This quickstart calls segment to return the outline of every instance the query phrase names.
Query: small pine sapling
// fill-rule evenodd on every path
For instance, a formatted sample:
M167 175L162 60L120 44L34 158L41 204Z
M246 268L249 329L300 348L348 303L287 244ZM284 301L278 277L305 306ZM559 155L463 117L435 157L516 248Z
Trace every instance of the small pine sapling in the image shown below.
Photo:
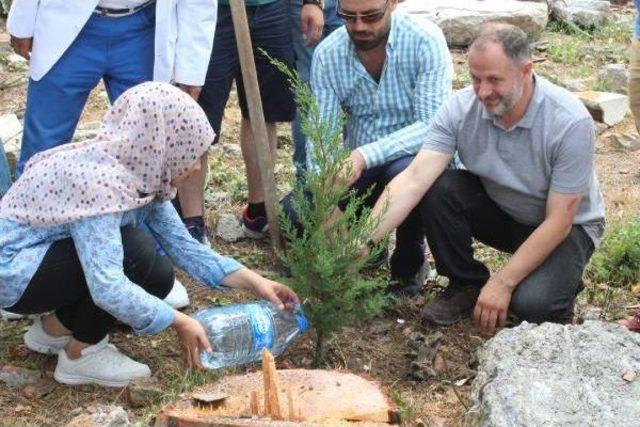
M379 312L384 304L383 290L386 282L378 277L368 277L360 273L363 267L381 253L384 242L376 246L366 255L363 247L380 221L370 217L370 209L363 206L363 199L367 196L358 197L350 193L346 181L340 178L350 151L343 146L342 135L344 118L342 114L322 120L317 101L308 85L299 79L296 73L272 59L273 63L287 75L295 95L302 131L312 143L311 155L315 166L304 174L303 179L296 184L291 205L299 223L298 228L281 212L281 221L283 234L288 242L288 248L278 256L290 272L292 278L288 282L306 304L305 311L315 331L315 365L321 364L325 358L325 342L335 332L344 326L356 324ZM339 201L347 197L349 201L341 215L335 215Z

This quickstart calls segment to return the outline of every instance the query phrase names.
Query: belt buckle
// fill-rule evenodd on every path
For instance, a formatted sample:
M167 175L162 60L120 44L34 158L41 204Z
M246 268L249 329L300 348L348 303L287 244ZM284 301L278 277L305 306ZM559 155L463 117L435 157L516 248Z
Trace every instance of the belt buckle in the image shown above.
M108 17L115 18L128 16L133 14L142 9L142 6L131 7L127 8L119 9L117 14L111 11L115 9L105 8L98 8L94 9L94 12L104 17ZM141 6L147 5L146 3Z

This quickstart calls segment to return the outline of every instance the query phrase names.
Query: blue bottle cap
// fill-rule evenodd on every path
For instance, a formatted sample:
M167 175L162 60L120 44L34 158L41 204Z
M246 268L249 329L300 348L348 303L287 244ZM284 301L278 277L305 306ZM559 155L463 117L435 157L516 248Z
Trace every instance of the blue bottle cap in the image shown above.
M305 332L308 328L309 324L307 319L304 313L303 308L299 305L296 306L295 316L299 331L301 333Z

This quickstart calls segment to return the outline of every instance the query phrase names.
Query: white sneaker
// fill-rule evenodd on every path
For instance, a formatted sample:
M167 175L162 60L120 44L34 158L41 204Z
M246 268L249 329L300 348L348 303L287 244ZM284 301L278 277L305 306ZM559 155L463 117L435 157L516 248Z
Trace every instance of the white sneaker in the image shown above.
M21 314L15 313L0 309L0 316L8 320L16 320L23 319L25 316Z
M81 357L75 360L70 359L64 349L58 351L58 363L54 372L54 379L61 383L73 385L86 384L95 384L112 387L125 387L132 380L136 378L147 378L151 376L151 371L147 365L137 362L119 352L115 346L108 343L108 335L100 342L81 350Z
M169 294L165 297L164 301L177 310L187 307L190 303L189 297L186 289L182 283L176 278L174 282L173 286Z
M44 330L41 317L37 317L34 322L22 338L27 348L33 351L44 354L57 354L59 350L63 348L67 345L71 338L70 336L62 336L58 337L49 335Z

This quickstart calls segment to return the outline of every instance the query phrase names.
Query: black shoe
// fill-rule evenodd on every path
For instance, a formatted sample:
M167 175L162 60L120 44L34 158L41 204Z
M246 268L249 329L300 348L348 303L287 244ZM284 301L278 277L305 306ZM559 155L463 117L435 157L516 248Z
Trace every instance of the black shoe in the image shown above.
M430 272L430 266L428 262L424 262L418 271L414 274L410 276L404 277L394 275L392 278L392 284L389 290L394 296L408 298L413 298L419 295Z
M210 244L207 237L207 233L206 226L202 225L186 225L186 228L190 235L199 242L207 246L210 246Z

